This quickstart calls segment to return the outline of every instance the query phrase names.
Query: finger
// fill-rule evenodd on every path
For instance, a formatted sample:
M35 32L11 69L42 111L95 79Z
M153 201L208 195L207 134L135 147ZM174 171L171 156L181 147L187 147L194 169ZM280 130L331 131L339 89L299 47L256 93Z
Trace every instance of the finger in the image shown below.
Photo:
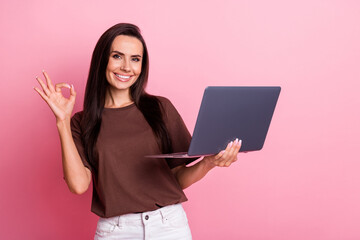
M237 138L236 138L233 145L232 146L228 153L227 159L224 159L225 163L223 164L226 166L230 166L231 163L234 162L237 157L237 155L241 146L241 140L240 140Z
M241 138L240 141L237 137L236 140L236 144L233 145L233 152L232 152L234 156L237 156L238 152L239 154L239 152L241 148L242 142Z
M225 152L225 150L223 150L216 155L212 157L211 162L217 166L219 165L217 164L221 161L218 159L222 159L221 158Z
M231 140L230 144L229 142L225 150L223 150L218 154L215 156L215 162L219 162L226 152L227 150L228 152L231 147L233 143Z
M237 155L239 152L241 148L242 142L242 140L239 140L237 137L236 142L237 143L233 145L233 152L232 152L234 156L238 156Z
M218 166L225 166L227 162L230 162L230 164L233 162L236 157L236 156L239 151L241 144L237 137L235 140L230 142L227 146L225 150L221 151L219 154L215 156L215 159L214 163Z
M228 158L229 153L231 149L234 144L234 142L232 141L227 145L226 149L221 152L221 154L218 154L216 158L215 159L214 163L218 166L223 167L225 164Z
M230 161L226 162L224 166L227 167L231 166L230 165L238 160L236 156L232 161Z
M225 152L225 150L223 150L219 152L214 158L216 160L220 159L223 155Z
M50 95L50 91L44 82L37 76L36 75L36 79L41 86L46 95L48 96Z
M48 101L48 97L44 94L45 93L36 87L34 87L34 90L37 91L40 96L47 102Z
M231 165L233 162L237 161L237 154L232 153L232 154L228 156L228 159L224 160L224 166L228 166L227 167Z
M238 152L239 152L242 146L242 140L240 138L238 145Z
M237 144L237 140L238 141L236 138L235 140L230 142L225 150L225 152L223 156L222 157L223 159L227 158L230 154L232 154L234 146L235 148Z
M75 101L76 95L75 88L74 90L74 86L72 83L70 90L70 101Z
M234 143L232 140L231 142L229 142L225 150L224 151L224 152L222 156L223 159L225 155L226 156L230 150Z
M237 139L239 138L236 138L233 143L231 147L228 152L230 157L232 154L233 156L234 151L237 149L239 140Z
M54 87L52 83L50 78L45 70L42 71L47 83L48 87L50 91L54 91Z
M69 84L65 83L59 83L55 85L55 91L57 92L61 92L61 88L69 88L70 90L71 86Z
M229 152L228 151L224 151L224 154L219 159L215 161L215 164L221 167L223 167L227 161Z

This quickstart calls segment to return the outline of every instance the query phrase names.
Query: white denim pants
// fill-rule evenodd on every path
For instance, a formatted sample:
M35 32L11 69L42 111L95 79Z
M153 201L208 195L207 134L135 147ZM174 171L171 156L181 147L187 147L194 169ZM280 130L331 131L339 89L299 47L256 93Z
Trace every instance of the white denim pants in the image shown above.
M152 240L191 240L192 238L186 214L181 204L177 204L164 207L154 211L133 214L129 214L108 218L100 218L98 222L94 240L107 239L111 239Z

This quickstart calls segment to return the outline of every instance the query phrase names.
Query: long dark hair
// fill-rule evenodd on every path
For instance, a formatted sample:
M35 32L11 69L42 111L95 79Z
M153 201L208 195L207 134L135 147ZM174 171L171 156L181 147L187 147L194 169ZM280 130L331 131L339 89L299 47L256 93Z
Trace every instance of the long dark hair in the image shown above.
M106 74L105 74L109 59L111 46L115 38L120 35L124 35L134 37L141 41L143 48L142 67L141 72L137 80L130 88L130 94L136 106L142 113L152 129L156 137L158 145L163 153L172 152L171 141L162 116L163 110L160 101L156 97L146 93L145 88L148 80L149 64L149 59L146 45L139 28L135 25L127 23L121 23L113 26L104 32L98 41L93 52L89 72L85 93L83 110L83 114L81 122L82 134L82 139L87 157L94 170L98 169L95 163L96 154L95 147L100 129L102 118L102 113L104 108L106 91L109 85L106 79Z

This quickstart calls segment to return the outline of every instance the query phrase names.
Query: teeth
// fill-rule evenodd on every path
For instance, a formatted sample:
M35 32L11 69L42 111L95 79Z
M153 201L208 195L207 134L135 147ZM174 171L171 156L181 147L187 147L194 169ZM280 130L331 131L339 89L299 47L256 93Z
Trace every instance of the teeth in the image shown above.
M116 76L124 79L128 79L131 77L129 76L125 76L117 74L115 74Z

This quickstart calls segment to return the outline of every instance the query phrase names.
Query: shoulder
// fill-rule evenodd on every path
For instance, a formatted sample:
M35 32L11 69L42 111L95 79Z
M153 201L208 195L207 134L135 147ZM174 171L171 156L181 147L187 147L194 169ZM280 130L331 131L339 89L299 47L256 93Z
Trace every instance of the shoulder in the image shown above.
M73 115L71 119L73 120L80 121L82 117L83 113L83 111L79 111L77 112Z
M158 100L161 105L164 109L166 111L170 109L174 109L175 108L171 101L167 98L162 96L155 96Z
M83 111L78 111L80 112L77 112L72 116L71 121L71 126L74 127L78 128L80 127L81 119L82 121Z
M158 100L162 109L163 115L164 117L165 115L165 120L167 120L177 122L181 117L178 111L171 101L167 98L162 96L156 96L156 97Z

